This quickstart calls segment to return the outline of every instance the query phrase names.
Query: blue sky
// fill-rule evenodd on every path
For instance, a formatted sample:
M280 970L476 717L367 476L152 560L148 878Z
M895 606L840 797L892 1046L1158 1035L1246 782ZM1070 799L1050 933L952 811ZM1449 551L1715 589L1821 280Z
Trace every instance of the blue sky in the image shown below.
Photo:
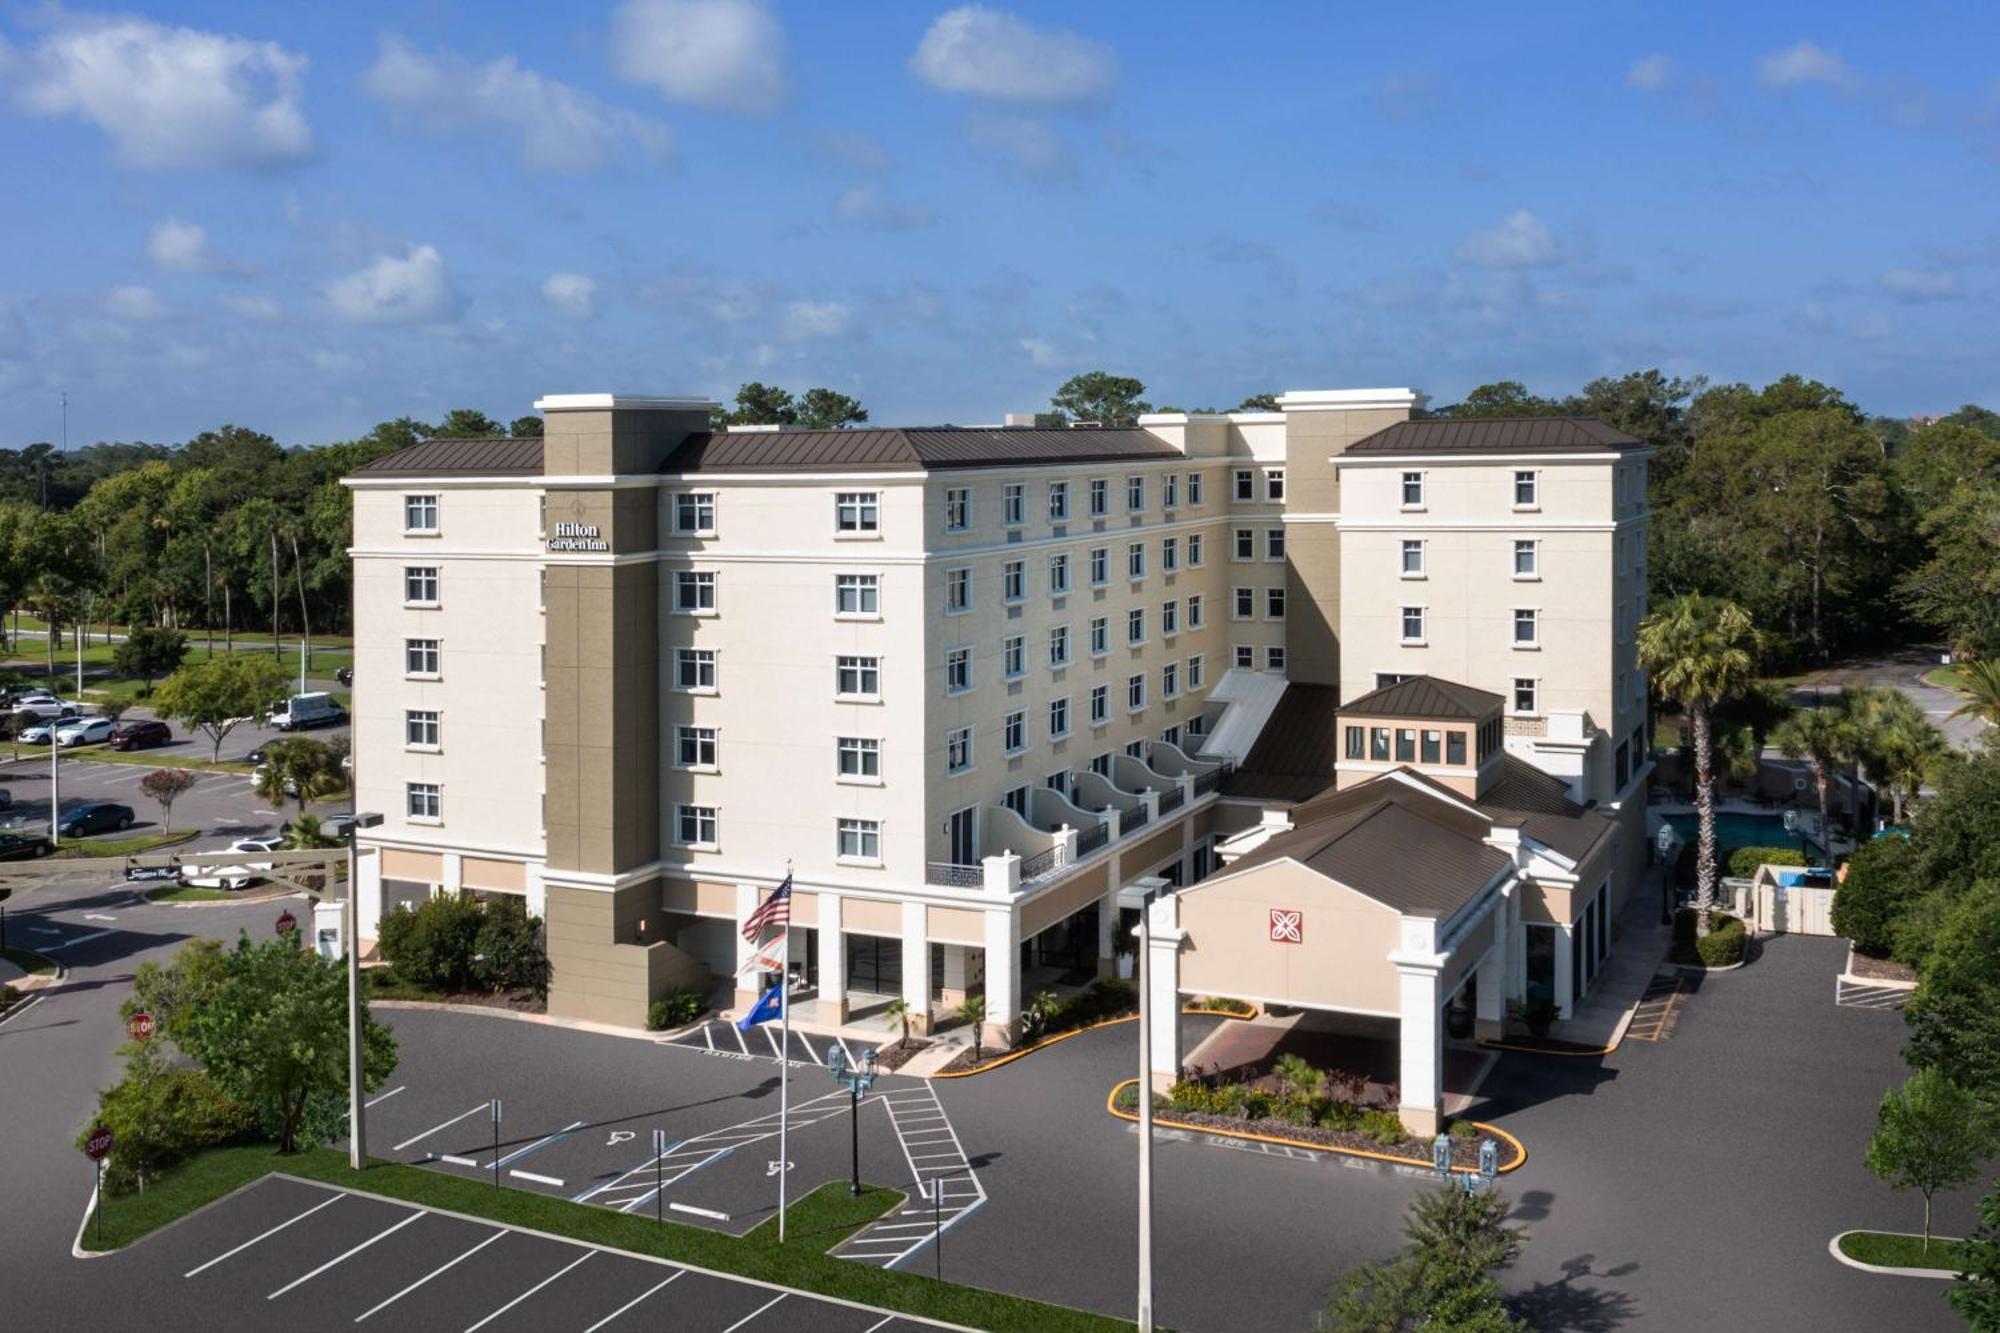
M1226 407L1262 389L1410 384L1446 402L1477 382L1516 377L1547 393L1638 367L1759 382L1792 369L1838 383L1873 412L1909 413L2000 400L1994 332L2000 259L2000 17L1990 6L1768 3L1760 6L782 3L693 0L511 6L424 3L0 8L0 159L9 165L0 277L0 446L56 437L58 393L70 393L70 439L177 439L229 420L302 444L352 436L381 418L471 405L509 419L545 392L730 393L747 378L851 391L883 422L980 421L1039 406L1069 373L1095 367L1141 376L1156 403Z

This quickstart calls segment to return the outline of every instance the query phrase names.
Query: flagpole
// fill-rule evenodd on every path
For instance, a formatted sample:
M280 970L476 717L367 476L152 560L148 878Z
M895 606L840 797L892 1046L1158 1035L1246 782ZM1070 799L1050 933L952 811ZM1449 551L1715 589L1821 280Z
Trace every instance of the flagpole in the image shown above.
M788 1121L789 1025L790 1006L789 987L789 958L790 914L787 910L782 931L781 960L779 988L782 1029L781 1048L781 1087L778 1238L781 1244L785 1242L789 1168L788 1145ZM790 884L791 866L788 859L786 883Z

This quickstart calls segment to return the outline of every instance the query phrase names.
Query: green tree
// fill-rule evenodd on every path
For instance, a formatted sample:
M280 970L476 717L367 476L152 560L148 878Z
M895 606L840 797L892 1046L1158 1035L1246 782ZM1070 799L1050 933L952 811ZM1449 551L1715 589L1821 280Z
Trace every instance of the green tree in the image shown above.
M144 677L149 687L157 676L177 670L186 654L187 645L186 636L178 631L150 626L133 626L114 649L113 663L120 676Z
M1933 902L1941 897L1930 949L1919 965L1920 982L1904 1008L1911 1037L1904 1056L1915 1068L1935 1070L1951 1082L2000 1107L2000 880L1985 880L1952 899L1934 892L1924 902Z
M347 991L344 963L302 948L296 934L254 945L245 936L223 957L222 978L199 1006L179 1018L175 1040L230 1095L259 1109L286 1154L297 1150L301 1130L315 1099L336 1102L347 1080ZM396 1065L396 1039L372 1018L364 1000L361 1009L364 1088L377 1089Z
M798 398L796 405L796 419L799 425L817 429L840 428L868 421L868 412L859 401L847 395L827 388L815 387L808 390Z
M1896 925L1916 893L1912 877L1916 855L1908 839L1887 835L1863 843L1847 861L1832 903L1831 921L1834 932L1849 939L1860 954L1884 958L1893 949Z
M907 999L899 996L890 1001L884 1007L884 1014L890 1021L900 1023L900 1042L907 1043L910 1039L910 1028L911 1010Z
M1560 415L1564 409L1558 401L1531 394L1522 382L1506 380L1478 386L1468 392L1462 401L1434 410L1430 415L1449 418L1467 418Z
M728 424L745 425L788 425L798 423L798 410L791 394L779 387L751 381L740 386L735 398L735 409L726 416Z
M154 1018L158 1035L179 1042L182 1020L206 1003L224 979L224 954L220 942L212 939L193 939L184 944L164 966L152 959L141 963L134 973L130 994L121 1006L121 1016L126 1019L143 1010Z
M1801 709L1773 731L1770 741L1788 758L1805 760L1813 779L1820 818L1819 835L1824 864L1831 865L1833 832L1830 815L1830 784L1835 771L1855 752L1856 728L1842 703L1831 707Z
M983 1030L988 1012L984 995L970 995L957 1007L956 1014L960 1020L971 1026L975 1063L983 1060Z
M462 438L485 439L505 436L509 433L502 425L479 410L459 407L448 412L445 418L431 433L432 438Z
M1052 396L1052 416L1058 421L1093 422L1108 429L1136 426L1138 416L1152 410L1144 399L1145 385L1137 378L1113 375L1102 371L1091 371L1071 377Z
M139 782L139 790L161 806L163 818L163 831L171 831L171 809L176 800L195 785L196 777L190 770L183 768L161 768L146 773Z
M1638 658L1661 696L1677 701L1688 716L1693 734L1697 822L1696 904L1700 934L1707 934L1715 904L1716 858L1713 764L1712 712L1720 701L1742 694L1751 682L1762 638L1746 613L1733 603L1688 593L1658 608L1642 620L1637 631Z
M262 654L232 652L211 660L182 667L159 686L154 699L156 711L208 736L212 743L212 759L218 759L221 742L235 727L258 716L285 692L288 681L286 673Z
M1248 395L1234 408L1229 410L1233 412L1275 412L1281 410L1278 393L1262 392Z
M1974 1333L2000 1333L2000 1185L1988 1191L1979 1204L1979 1223L1964 1243L1965 1267L1947 1298Z
M1916 1188L1924 1199L1923 1250L1927 1253L1931 1237L1933 1197L1937 1190L1972 1182L1995 1145L1991 1113L1976 1096L1956 1085L1936 1069L1922 1069L1885 1095L1878 1110L1878 1125L1868 1144L1866 1159L1869 1169L1895 1189Z
M515 418L508 428L508 434L513 438L542 438L544 434L545 419L537 413Z
M122 1080L100 1094L96 1113L78 1135L77 1146L81 1149L98 1124L110 1128L114 1137L114 1150L105 1165L104 1180L106 1191L115 1195L142 1188L175 1164L203 1148L234 1142L253 1136L259 1126L256 1110L227 1095L203 1070L175 1066L164 1038L125 1044L126 1065Z
M1436 1330L1440 1333L1511 1333L1528 1327L1509 1313L1494 1275L1520 1253L1521 1230L1504 1225L1509 1205L1495 1192L1470 1193L1453 1186L1419 1195L1405 1224L1406 1246L1390 1262L1365 1264L1345 1275L1332 1302L1316 1321L1321 1333L1401 1333L1405 1330Z
M2000 727L2000 658L1988 658L1966 664L1962 677L1962 687L1967 699L1953 712L1952 717L1969 716L1981 719L1996 727Z
M313 800L324 798L344 789L345 783L337 752L327 743L308 737L287 737L265 745L265 758L256 775L255 791L260 798L278 806L287 796L296 800L302 819Z

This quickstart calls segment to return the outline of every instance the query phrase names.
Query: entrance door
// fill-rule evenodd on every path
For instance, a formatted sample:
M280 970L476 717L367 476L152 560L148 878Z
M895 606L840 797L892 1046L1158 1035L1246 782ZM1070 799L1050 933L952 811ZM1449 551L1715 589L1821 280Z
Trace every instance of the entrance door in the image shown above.
M977 818L980 807L972 806L952 813L948 821L949 855L950 862L955 865L968 866L977 864Z

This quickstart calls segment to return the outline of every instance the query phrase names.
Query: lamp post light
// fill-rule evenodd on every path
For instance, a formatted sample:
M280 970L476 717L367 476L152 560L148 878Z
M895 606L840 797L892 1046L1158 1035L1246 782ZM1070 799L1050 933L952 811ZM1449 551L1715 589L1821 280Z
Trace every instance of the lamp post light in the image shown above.
M1498 1144L1491 1138L1482 1139L1479 1150L1477 1172L1452 1172L1453 1144L1449 1134L1439 1133L1433 1141L1433 1168L1442 1183L1460 1188L1468 1195L1493 1188L1498 1174Z
M360 829L377 827L383 820L382 814L357 812L350 819L345 836L347 859L347 888L343 927L343 938L347 953L350 1122L350 1168L357 1171L362 1170L366 1163L363 1049L359 976L357 835Z
M858 1165L858 1107L861 1096L871 1089L877 1075L877 1057L873 1047L867 1048L853 1066L848 1063L844 1047L836 1042L828 1053L827 1067L837 1085L846 1087L850 1093L850 1119L852 1159L851 1194L858 1197L861 1192Z

